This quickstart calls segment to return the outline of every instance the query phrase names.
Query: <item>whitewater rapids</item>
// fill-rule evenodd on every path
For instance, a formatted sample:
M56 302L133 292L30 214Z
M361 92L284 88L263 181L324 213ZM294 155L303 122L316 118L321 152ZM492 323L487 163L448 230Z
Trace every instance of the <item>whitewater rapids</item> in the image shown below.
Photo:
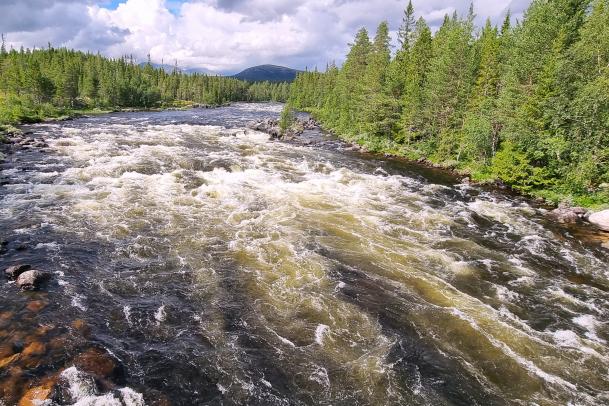
M20 257L57 275L47 290L51 305L37 317L57 324L83 318L93 327L93 337L125 364L127 389L138 402L160 392L174 404L493 405L509 404L586 405L609 403L609 252L573 237L572 231L550 223L543 211L521 199L458 183L443 174L394 161L358 155L322 133L319 145L271 142L267 135L246 129L247 120L278 115L282 106L241 104L210 111L117 114L29 128L48 141L49 151L16 153L2 169L0 220L6 239L31 247L27 254L9 250L2 258L2 266ZM17 308L25 302L5 284L0 302L6 308ZM63 366L60 355L49 362L51 369Z

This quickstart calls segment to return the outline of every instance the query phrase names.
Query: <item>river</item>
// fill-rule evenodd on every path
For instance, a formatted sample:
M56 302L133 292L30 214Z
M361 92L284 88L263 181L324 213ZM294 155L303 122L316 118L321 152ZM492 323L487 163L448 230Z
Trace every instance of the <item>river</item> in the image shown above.
M325 134L309 134L312 143L269 141L267 135L244 129L249 120L279 116L281 104L237 104L210 110L123 113L25 127L50 145L47 150L31 149L8 155L0 174L1 269L20 262L53 273L51 281L39 292L21 292L2 275L0 286L0 404L15 405L29 388L52 387L50 404L267 405L592 405L609 403L609 250L575 236L592 232L553 224L544 211L523 199L481 187L467 185L442 172L391 159L363 155ZM112 372L90 372L109 361Z

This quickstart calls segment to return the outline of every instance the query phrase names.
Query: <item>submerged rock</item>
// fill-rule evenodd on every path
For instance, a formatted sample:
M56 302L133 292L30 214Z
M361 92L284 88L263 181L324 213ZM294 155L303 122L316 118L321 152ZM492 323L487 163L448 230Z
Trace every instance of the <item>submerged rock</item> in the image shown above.
M31 406L48 404L50 400L53 389L54 383L50 381L48 383L29 389L24 395L19 402L18 406Z
M21 274L31 269L30 265L23 264L19 264L19 265L12 266L4 270L5 274L8 278L13 280L18 278Z
M609 233L609 210L605 210L603 211L597 212L592 214L588 217L588 221L596 226L600 229L604 231L608 231Z
M107 351L93 347L82 353L74 359L74 365L80 370L97 378L111 379L112 380L116 378L120 373L120 368L117 362Z
M23 290L27 290L29 291L37 289L52 276L49 273L36 270L29 270L19 275L17 279L17 286Z

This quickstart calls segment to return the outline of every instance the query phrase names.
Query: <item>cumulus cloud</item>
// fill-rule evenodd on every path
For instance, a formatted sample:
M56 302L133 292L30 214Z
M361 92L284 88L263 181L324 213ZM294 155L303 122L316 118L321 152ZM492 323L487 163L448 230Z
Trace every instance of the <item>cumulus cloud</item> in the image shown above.
M357 29L363 26L372 31L381 20L386 19L395 32L400 24L406 0L3 0L0 4L0 27L7 33L10 46L46 46L46 42L101 53L114 57L130 54L143 61L150 54L154 62L173 64L176 60L181 67L200 68L216 72L234 72L251 65L266 63L280 64L300 68L322 66L331 61L340 63ZM413 0L418 16L423 16L432 27L438 27L445 14L455 12L466 13L471 0ZM509 7L518 16L528 4L528 0L475 1L479 23L488 17L498 23Z

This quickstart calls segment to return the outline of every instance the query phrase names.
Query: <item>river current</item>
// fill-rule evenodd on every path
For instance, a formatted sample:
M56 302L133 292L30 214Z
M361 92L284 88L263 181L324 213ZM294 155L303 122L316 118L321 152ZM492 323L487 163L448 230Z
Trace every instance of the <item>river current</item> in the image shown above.
M49 144L48 150L20 150L8 156L0 171L0 237L3 241L0 268L23 262L54 274L41 292L21 292L3 277L0 281L0 342L7 351L0 351L0 404L16 404L24 392L51 379L63 381L68 394L47 402L86 405L156 404L265 405L592 405L609 404L609 252L593 241L575 237L588 232L577 227L566 228L549 221L545 211L517 197L460 182L447 174L395 160L363 155L327 135L308 132L308 143L268 141L269 136L245 128L250 120L279 116L280 104L239 104L212 110L124 113L26 127ZM75 361L93 348L110 355L120 370L111 384L90 381ZM32 342L40 342L39 352L25 354Z

